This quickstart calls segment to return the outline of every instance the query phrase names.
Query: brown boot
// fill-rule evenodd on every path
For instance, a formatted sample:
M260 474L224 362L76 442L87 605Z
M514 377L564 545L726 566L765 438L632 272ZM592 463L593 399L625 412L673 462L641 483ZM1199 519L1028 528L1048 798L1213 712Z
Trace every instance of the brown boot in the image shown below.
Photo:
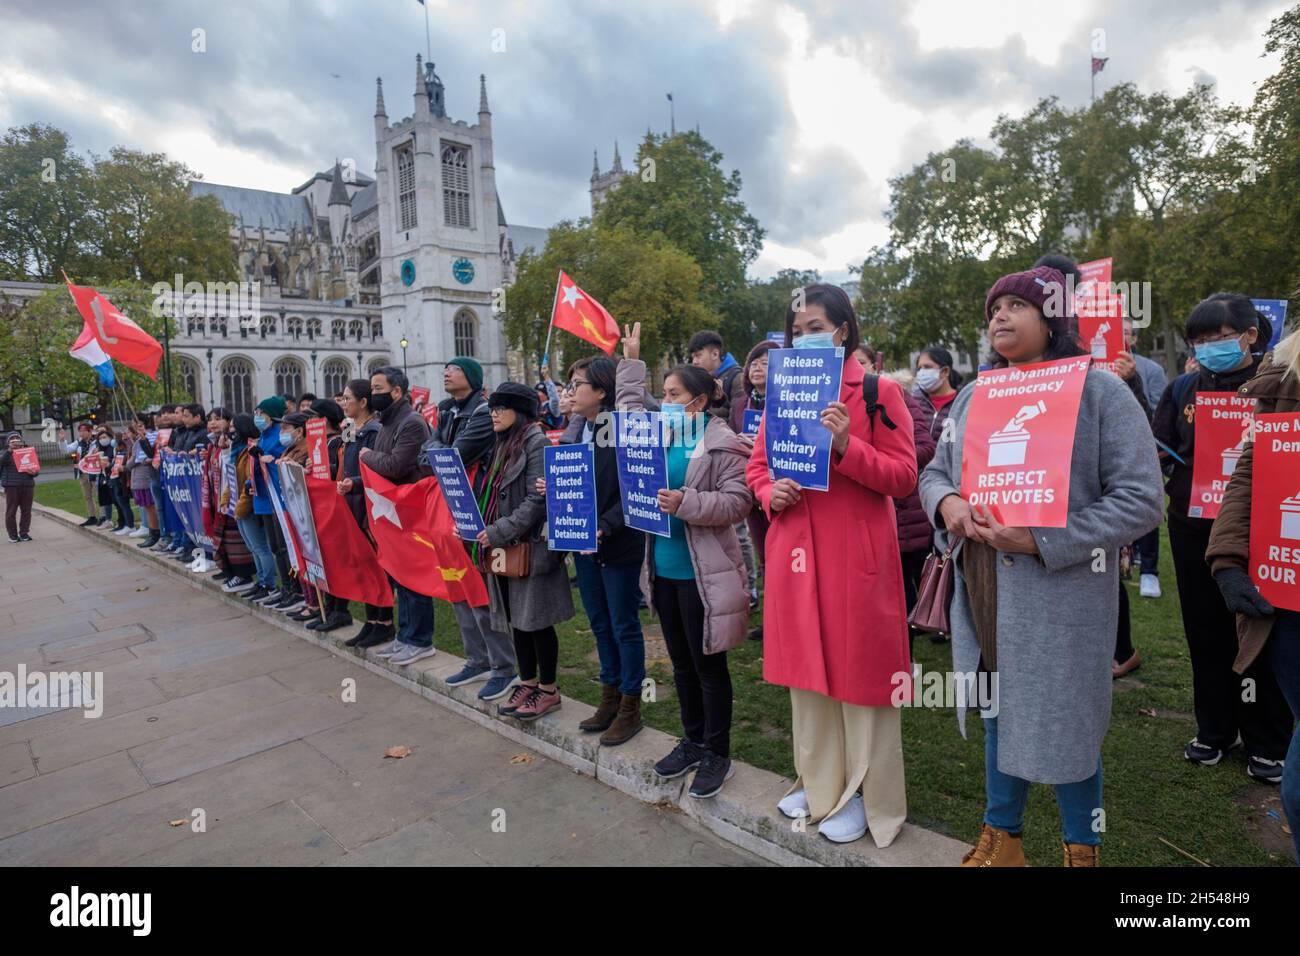
M606 746L620 745L635 736L643 727L640 712L640 695L620 695L621 699L615 721L599 739L600 744Z
M983 824L979 841L976 846L963 857L961 867L1021 867L1028 866L1023 851L1022 836L1015 836L987 824Z
M585 732L599 732L607 730L614 721L619 709L620 697L618 685L602 685L602 694L600 702L594 714L590 717L580 722L578 727Z
M1064 867L1100 867L1099 846L1070 843L1063 843Z

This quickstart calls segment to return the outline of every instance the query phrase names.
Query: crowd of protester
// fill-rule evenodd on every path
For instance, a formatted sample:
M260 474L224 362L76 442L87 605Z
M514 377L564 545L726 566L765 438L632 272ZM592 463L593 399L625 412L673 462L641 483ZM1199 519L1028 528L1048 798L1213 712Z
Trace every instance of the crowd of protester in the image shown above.
M330 476L362 530L369 524L361 464L399 486L431 476L428 450L454 447L471 476L485 527L471 553L534 540L531 566L524 577L484 572L487 605L452 604L466 660L448 685L484 684L477 695L513 720L534 721L562 706L557 627L575 616L575 583L599 659L600 703L580 727L605 746L620 746L641 731L646 661L641 609L657 617L670 658L683 735L653 768L665 780L695 772L688 792L701 800L718 794L731 774L732 683L726 654L749 639L763 641L765 680L790 688L795 783L778 805L787 816L807 818L828 840L893 842L907 816L900 708L892 700L898 673L912 673L910 624L927 557L960 544L949 632L928 637L951 644L954 672L997 674L998 709L984 712L986 806L981 834L964 866L1023 866L1023 817L1031 783L1051 784L1058 802L1065 865L1098 865L1101 751L1110 716L1112 680L1139 668L1121 569L1130 559L1140 573L1140 597L1158 601L1159 526L1166 495L1169 541L1192 666L1196 730L1185 759L1210 767L1241 745L1251 778L1280 786L1290 828L1300 842L1300 737L1292 731L1300 699L1300 613L1268 606L1246 573L1251 514L1250 449L1238 466L1217 521L1188 517L1197 391L1232 391L1256 397L1259 412L1300 409L1300 349L1294 334L1266 355L1271 328L1246 297L1223 293L1204 299L1185 320L1188 372L1167 383L1161 366L1138 353L1130 322L1116 370L1086 373L1070 462L1068 524L1058 529L1004 527L961 495L964 436L973 391L946 347L925 348L908 369L885 372L840 287L814 284L785 316L784 347L840 346L845 357L840 397L820 413L834 449L828 490L812 491L770 473L762 435L747 434L745 411L764 411L771 340L757 343L739 363L715 331L695 334L686 363L656 370L640 359L640 326L624 331L621 358L581 358L558 386L544 367L540 382L484 388L484 369L469 356L448 360L435 416L420 415L402 369L385 367L329 399L270 395L249 416L189 403L137 414L124 430L81 423L64 448L79 461L95 453L118 466L78 476L90 528L141 539L137 545L219 578L223 590L323 632L356 625L347 603L296 578L271 501L278 460L304 461L308 421L326 420ZM1046 307L1047 291L1078 271L1069 259L1050 255L1026 271L1004 276L986 293L991 368L1014 367L1084 354L1071 319ZM603 416L614 410L659 410L668 429L668 487L657 491L672 534L648 535L624 522L613 446L594 440ZM546 549L543 450L551 441L594 444L598 548L570 555ZM394 582L396 608L365 605L348 644L405 666L433 655L435 600ZM171 451L205 459L207 551L186 535L153 464L163 430ZM10 541L29 541L32 477L13 466L14 435L0 455ZM1099 547L1113 557L1098 573L1093 556ZM1253 681L1256 694L1243 700L1242 679Z

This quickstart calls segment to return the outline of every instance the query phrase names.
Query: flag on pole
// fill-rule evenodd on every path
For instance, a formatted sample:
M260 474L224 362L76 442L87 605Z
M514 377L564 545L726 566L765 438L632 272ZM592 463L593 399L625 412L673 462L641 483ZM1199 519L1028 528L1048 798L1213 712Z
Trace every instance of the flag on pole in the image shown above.
M85 363L95 370L103 387L112 388L116 382L111 361L99 344L91 325L83 319L83 331L69 350L71 356Z
M456 529L455 522L435 477L427 477L414 484L395 485L369 468L362 458L361 469L371 534L376 544L378 564L400 584L417 593L453 602L466 602L475 607L487 606L489 600L482 574L474 567Z
M552 325L593 344L611 356L621 336L617 322L603 306L583 291L561 270L558 278L552 316Z
M102 354L154 379L163 355L161 344L120 311L104 296L93 288L75 285L64 275L70 293L85 324L78 344L90 333ZM97 363L87 363L98 369ZM84 362L88 360L77 354Z
M1091 74L1094 76L1103 70L1109 58L1091 57Z

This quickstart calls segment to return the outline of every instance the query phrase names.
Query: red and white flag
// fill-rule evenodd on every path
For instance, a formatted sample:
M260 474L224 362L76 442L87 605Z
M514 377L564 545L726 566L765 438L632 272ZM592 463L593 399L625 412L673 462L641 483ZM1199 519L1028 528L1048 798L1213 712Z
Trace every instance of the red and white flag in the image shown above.
M583 291L561 270L558 277L551 324L593 344L611 356L620 338L619 326L612 316L600 303Z
M75 286L65 275L65 281L85 324L82 335L73 348L85 350L91 337L104 355L154 379L163 355L163 349L160 343L119 310L104 296L92 287ZM93 357L76 356L96 368L101 364L96 351Z

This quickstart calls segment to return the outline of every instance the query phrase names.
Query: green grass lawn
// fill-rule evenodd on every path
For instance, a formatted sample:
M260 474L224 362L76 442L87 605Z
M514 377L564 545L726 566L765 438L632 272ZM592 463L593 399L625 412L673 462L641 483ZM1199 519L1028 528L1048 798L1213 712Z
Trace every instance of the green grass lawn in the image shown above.
M1160 567L1164 596L1157 601L1138 598L1136 578L1129 584L1134 643L1144 657L1141 668L1116 684L1110 729L1103 748L1105 811L1103 858L1106 865L1197 866L1178 849L1215 866L1293 864L1277 790L1249 780L1240 750L1212 769L1185 762L1181 750L1196 732L1191 710L1191 674L1167 538L1162 535ZM972 843L978 835L983 809L983 736L979 718L969 719L970 739L962 740L951 710L908 708L902 721L910 821ZM750 642L728 655L735 691L733 754L739 760L792 777L794 773L789 740L790 710L787 690L762 681L762 644ZM560 684L564 694L592 704L599 700L598 666L592 635L575 589L576 617L560 626ZM1050 787L1035 786L1026 815L1025 849L1032 865L1060 865L1059 820ZM655 622L643 614L648 644L647 671L657 684L657 701L642 708L647 724L672 734L682 733L670 671ZM85 507L75 480L38 484L36 500L80 515ZM951 670L950 648L921 637L913 644L914 656L925 670ZM463 653L454 616L444 608L436 614L435 646L447 652Z

